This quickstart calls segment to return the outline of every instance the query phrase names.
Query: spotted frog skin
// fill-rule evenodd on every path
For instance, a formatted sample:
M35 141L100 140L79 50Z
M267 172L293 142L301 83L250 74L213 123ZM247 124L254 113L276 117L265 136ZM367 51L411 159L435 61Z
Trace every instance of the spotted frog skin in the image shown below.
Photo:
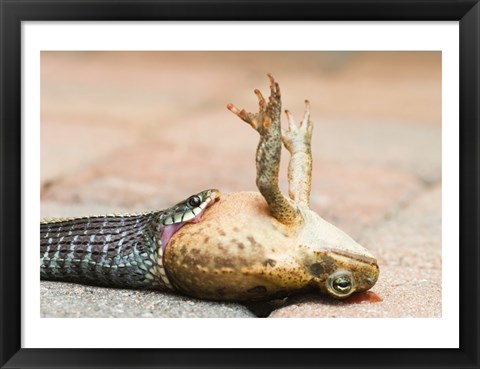
M289 127L282 133L281 124L281 95L279 86L272 76L268 75L270 82L270 95L267 102L259 90L255 90L259 106L258 113L251 113L229 104L227 108L259 133L260 139L256 154L257 186L260 192L242 192L223 195L220 200L206 210L201 222L197 224L187 224L172 236L164 254L164 264L169 278L174 286L183 293L204 299L223 300L261 300L284 297L296 293L311 291L330 295L335 298L345 298L354 293L368 290L376 283L379 273L378 263L372 254L339 229L324 220L309 208L311 185L312 159L311 151L312 123L310 119L310 105L307 100L304 119L297 125L289 111L285 111ZM289 197L283 196L278 186L280 155L282 143L290 154L288 171Z

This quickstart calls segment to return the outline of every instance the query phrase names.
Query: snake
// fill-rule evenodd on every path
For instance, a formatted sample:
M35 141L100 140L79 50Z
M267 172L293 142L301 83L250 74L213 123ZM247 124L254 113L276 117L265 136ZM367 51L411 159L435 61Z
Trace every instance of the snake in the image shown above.
M176 290L164 265L163 257L170 238L187 223L198 223L207 208L220 198L220 192L216 189L209 189L191 196L168 209L138 213L112 214L105 215L46 219L40 221L40 275L42 280L62 281L110 287L127 288L142 288L169 291Z

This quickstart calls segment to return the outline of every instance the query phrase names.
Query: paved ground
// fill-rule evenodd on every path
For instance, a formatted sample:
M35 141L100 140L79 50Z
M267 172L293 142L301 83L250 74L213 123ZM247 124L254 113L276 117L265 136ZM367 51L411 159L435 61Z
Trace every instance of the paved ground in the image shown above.
M441 57L439 53L150 53L74 53L44 52L42 56L41 113L41 185L42 217L134 211L167 207L200 189L216 187L225 192L256 190L254 160L257 134L226 110L226 104L233 101L237 106L254 109L256 105L253 88L267 89L266 72L272 72L281 84L284 104L299 118L303 112L303 99L308 98L312 102L314 171L313 175L312 206L321 216L344 230L378 256L381 274L373 291L382 298L383 302L348 304L310 295L293 297L284 301L250 305L213 303L168 294L99 288L48 282L41 284L41 312L44 317L173 317L253 317L441 317ZM284 164L280 184L284 191L287 187Z

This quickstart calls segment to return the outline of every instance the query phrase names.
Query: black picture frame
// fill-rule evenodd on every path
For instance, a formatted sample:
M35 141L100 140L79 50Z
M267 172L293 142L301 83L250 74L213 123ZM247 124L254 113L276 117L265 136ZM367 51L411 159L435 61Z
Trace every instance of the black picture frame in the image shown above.
M0 108L1 112L0 137L1 141L0 254L1 300L0 307L0 364L2 368L46 367L107 367L194 368L198 367L251 368L300 368L304 367L401 368L413 367L478 368L480 364L478 348L480 332L479 307L479 283L480 279L478 215L479 199L480 47L480 5L477 0L337 0L333 1L305 0L262 0L258 1L238 0L213 1L209 0L193 1L131 0L119 1L97 0L28 0L24 1L0 0L1 26ZM21 186L21 21L120 21L178 20L222 20L305 21L309 20L388 21L459 21L460 29L460 279L460 349L200 349L21 349Z

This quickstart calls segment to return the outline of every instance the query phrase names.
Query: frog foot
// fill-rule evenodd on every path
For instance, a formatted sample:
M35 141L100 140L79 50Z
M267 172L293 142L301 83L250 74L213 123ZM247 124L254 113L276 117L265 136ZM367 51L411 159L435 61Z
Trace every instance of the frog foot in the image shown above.
M257 89L254 90L255 95L257 96L259 105L259 113L251 113L244 110L246 109L239 109L232 104L228 104L227 108L245 122L249 124L253 128L258 131L261 136L264 137L270 132L275 134L277 130L280 131L281 94L280 93L280 89L278 83L274 80L272 75L268 74L268 78L270 79L270 91L269 102L267 103L261 92Z
M283 195L279 189L278 180L282 141L281 126L281 94L279 85L274 79L272 75L268 74L270 82L270 95L267 102L259 90L255 88L254 92L258 99L259 109L258 113L252 113L248 112L243 109L239 109L232 104L228 104L227 108L241 119L247 123L260 134L260 140L257 148L256 159L257 176L256 181L257 186L260 192L267 202L272 216L282 223L288 225L297 224L302 221L302 217L295 203Z
M295 122L289 110L285 110L288 123L288 128L282 131L282 140L285 147L290 153L291 157L289 162L288 171L289 193L290 198L295 201L298 205L309 207L309 203L311 187L312 162L311 145L311 140L313 128L313 124L310 120L310 104L308 100L305 100L305 111L303 119L298 126Z

